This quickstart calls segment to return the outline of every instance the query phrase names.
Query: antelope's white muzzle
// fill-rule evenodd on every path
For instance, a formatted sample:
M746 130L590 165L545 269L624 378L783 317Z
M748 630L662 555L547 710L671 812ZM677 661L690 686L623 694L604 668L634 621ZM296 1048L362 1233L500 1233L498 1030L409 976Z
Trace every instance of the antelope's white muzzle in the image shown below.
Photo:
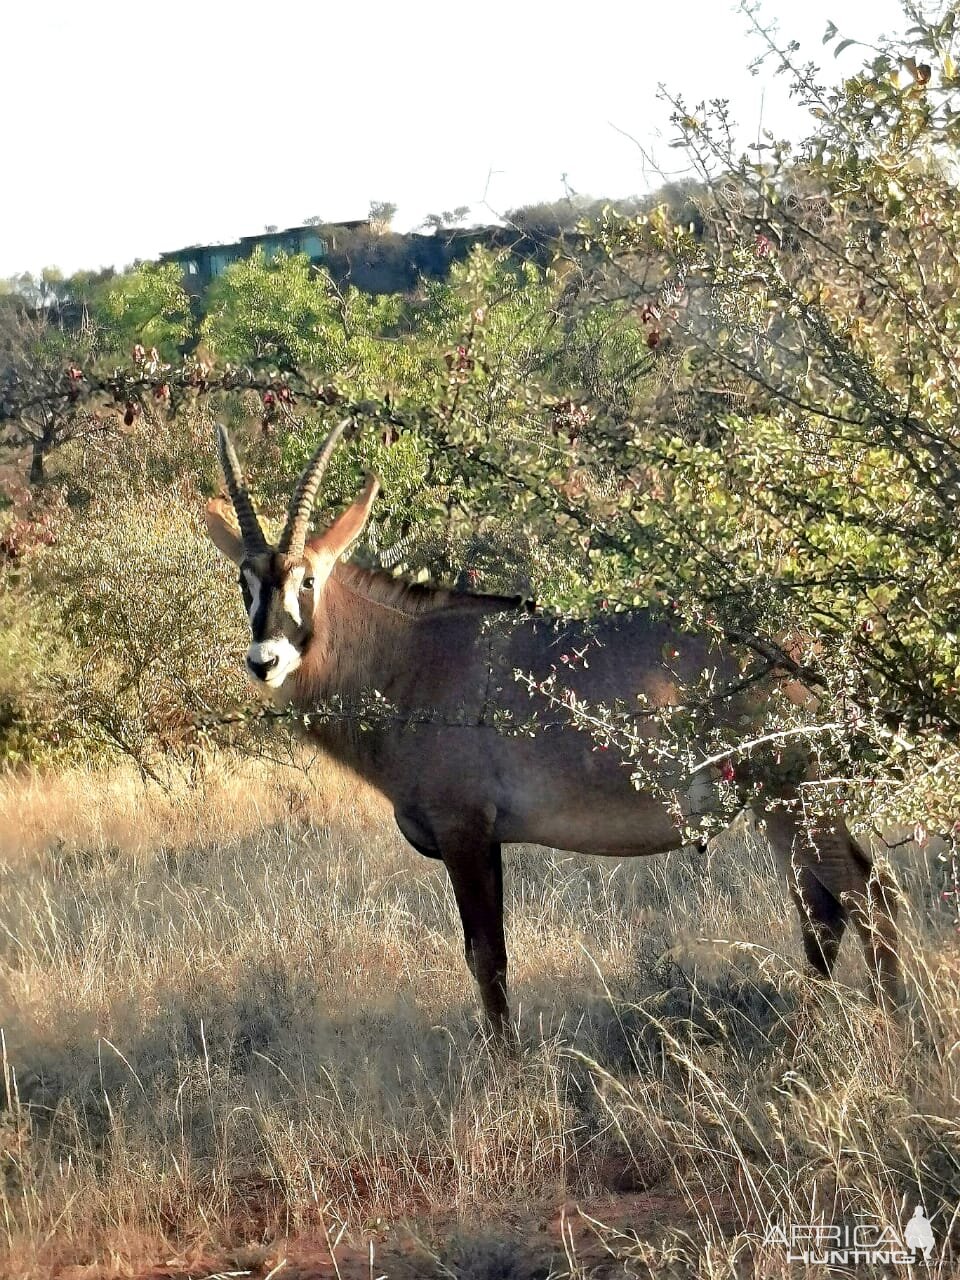
M250 644L246 658L247 669L256 682L272 688L278 688L290 674L300 665L301 655L295 646L283 636Z

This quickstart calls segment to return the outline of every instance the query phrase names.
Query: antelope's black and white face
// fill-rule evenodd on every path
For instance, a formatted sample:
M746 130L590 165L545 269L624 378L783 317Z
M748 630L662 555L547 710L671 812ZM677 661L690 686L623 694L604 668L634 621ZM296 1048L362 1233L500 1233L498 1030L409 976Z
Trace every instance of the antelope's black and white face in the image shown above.
M218 428L218 449L231 500L213 499L206 507L208 533L220 551L239 568L239 583L249 620L251 640L246 656L246 667L254 682L275 692L300 666L312 639L318 609L322 608L323 590L338 559L347 552L365 526L380 485L372 476L358 499L335 519L327 531L307 542L306 531L314 498L327 461L347 422L335 428L307 464L294 494L285 528L276 548L267 542L241 478L239 464L224 428Z
M250 623L251 641L246 657L246 666L253 680L277 689L299 666L312 636L316 581L314 567L306 559L300 565L291 565L276 551L260 555L240 562L239 583Z

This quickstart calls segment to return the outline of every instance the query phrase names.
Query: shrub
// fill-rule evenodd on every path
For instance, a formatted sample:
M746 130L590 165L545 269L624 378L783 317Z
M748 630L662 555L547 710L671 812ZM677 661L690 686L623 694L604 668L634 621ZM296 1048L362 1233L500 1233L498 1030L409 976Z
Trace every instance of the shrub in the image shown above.
M42 585L45 597L55 605L74 661L52 677L66 722L73 724L89 749L120 751L152 770L165 752L181 754L195 751L204 738L197 722L222 716L242 692L241 615L234 586L226 577L202 526L200 500L186 502L182 485L138 493L100 492L63 531L55 547L42 559Z
M183 287L180 267L175 263L144 263L96 288L93 293L93 318L100 328L102 344L107 351L127 355L137 342L147 349L155 348L161 359L174 360L192 334L193 326L189 299Z
M237 364L268 365L288 369L306 366L320 371L340 365L344 341L335 292L327 273L314 271L305 255L288 256L280 253L269 262L259 247L250 258L233 262L211 285L205 301L207 312L201 326L202 339L221 360Z

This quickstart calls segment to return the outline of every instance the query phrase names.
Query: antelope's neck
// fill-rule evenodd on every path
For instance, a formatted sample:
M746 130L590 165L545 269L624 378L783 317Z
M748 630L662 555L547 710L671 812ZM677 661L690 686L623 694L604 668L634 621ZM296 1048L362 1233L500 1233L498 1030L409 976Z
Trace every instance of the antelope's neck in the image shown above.
M504 639L491 615L517 608L513 601L502 597L461 595L450 591L419 588L380 575L354 571L349 568L328 580L309 646L287 692L287 705L303 713L318 712L306 727L308 736L387 795L398 754L409 748L409 730L416 726L480 724L490 695L492 655Z
M388 698L395 696L408 671L415 619L396 609L366 599L332 578L325 588L323 607L319 612L312 639L297 674L295 703L305 710L317 702L337 698L347 701L367 697L376 691Z
M416 670L415 644L416 618L362 597L332 577L325 586L323 606L318 612L314 633L287 695L287 705L297 712L314 713L304 728L309 738L382 792L389 765L390 729L403 714L409 699L411 671Z

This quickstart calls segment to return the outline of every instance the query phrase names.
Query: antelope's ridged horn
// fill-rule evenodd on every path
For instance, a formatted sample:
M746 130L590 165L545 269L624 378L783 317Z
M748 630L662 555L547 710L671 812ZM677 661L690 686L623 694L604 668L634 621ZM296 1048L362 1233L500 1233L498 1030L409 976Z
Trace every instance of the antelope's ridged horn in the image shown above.
M288 518L278 545L278 551L292 559L298 559L302 556L313 505L328 462L345 429L351 424L352 419L346 418L336 425L312 456L302 473L290 504Z
M250 554L261 554L269 549L267 542L243 481L241 467L226 429L221 423L217 426L216 439L217 451L229 494L238 520L245 550Z

